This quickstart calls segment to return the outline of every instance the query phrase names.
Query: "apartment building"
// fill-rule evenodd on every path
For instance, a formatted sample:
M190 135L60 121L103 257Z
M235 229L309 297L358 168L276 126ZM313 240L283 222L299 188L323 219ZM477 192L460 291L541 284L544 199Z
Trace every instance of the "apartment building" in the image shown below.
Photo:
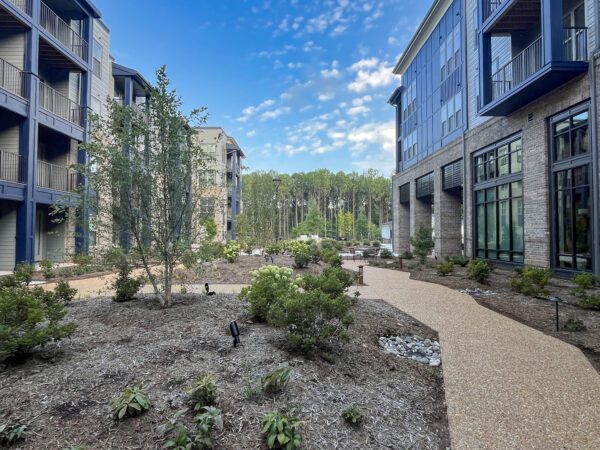
M528 264L549 267L566 275L574 271L600 271L597 126L597 59L598 1L588 0L437 0L433 5L393 70L403 79L388 101L396 108L397 126L396 174L393 178L393 249L400 252L410 249L409 238L422 225L433 226L436 257L463 254L507 265Z
M194 136L209 160L208 167L199 174L207 186L207 195L202 201L200 212L203 216L213 217L217 226L217 240L235 239L235 218L241 211L241 191L242 185L241 170L244 153L233 137L227 135L224 129L220 127L198 127Z
M100 12L88 0L0 0L0 271L13 269L16 261L38 261L44 259L60 262L70 253L87 248L87 234L75 232L73 221L67 217L57 222L58 217L50 215L51 205L68 192L74 191L81 180L68 165L85 162L85 154L78 150L78 144L86 139L87 109L90 105L90 87L94 62L92 42L93 22L100 17Z

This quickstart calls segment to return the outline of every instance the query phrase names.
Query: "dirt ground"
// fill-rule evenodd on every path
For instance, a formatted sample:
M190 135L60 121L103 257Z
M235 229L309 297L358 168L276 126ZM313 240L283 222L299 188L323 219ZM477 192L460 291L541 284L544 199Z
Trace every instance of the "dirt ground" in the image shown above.
M282 267L286 267L293 268L294 262L294 258L287 255L274 255L272 263L270 260L266 261L264 257L255 255L241 255L235 263L229 263L223 260L219 260L203 263L200 270L179 268L176 273L178 277L181 277L186 283L193 284L203 284L206 282L218 284L249 284L251 281L250 271L256 270L265 265L269 265L273 264ZM301 269L294 269L294 275L306 275L310 274L315 275L320 273L328 265L323 262L316 264L309 264L308 267Z
M559 296L563 301L559 306L559 327L560 331L556 332L556 312L554 303L543 299L526 296L513 290L510 285L510 281L513 276L512 271L499 268L494 268L488 284L481 284L466 277L467 269L459 266L455 266L454 272L444 277L437 274L435 268L422 266L420 268L410 270L412 279L440 284L455 289L478 289L493 291L494 295L472 295L479 304L545 333L576 346L582 350L596 369L600 372L600 311L584 309L577 306L579 300L570 292L575 285L569 280L556 278L552 278L547 288L551 296ZM571 317L581 320L586 327L586 331L567 331L562 328L562 324ZM398 263L393 263L394 270ZM414 264L414 260L409 263Z
M331 363L319 358L309 359L286 352L283 331L250 321L245 305L234 296L220 295L211 297L189 294L176 296L174 307L160 310L151 295L119 305L104 297L78 301L68 308L68 319L78 323L78 329L69 340L47 346L26 361L0 368L0 423L17 421L27 424L32 433L19 449L57 449L77 445L90 449L157 449L161 443L160 427L188 402L186 391L201 373L213 372L220 387L218 406L222 411L226 429L217 436L217 449L249 449L266 448L260 433L260 423L265 413L274 409L296 408L302 421L303 449L317 449L450 448L441 368L432 368L385 353L378 345L379 336L413 334L432 339L437 337L433 331L383 302L361 299L354 308L355 323L351 330L351 342L333 351L335 361ZM126 387L141 382L153 403L151 410L142 416L115 423L111 417L107 401ZM292 369L291 380L283 393L275 396L260 395L254 399L247 396L247 386L255 384L259 376L287 363ZM343 422L340 414L349 404L358 404L366 413L365 423L359 428L350 427ZM227 323L235 318L240 326L242 347L232 348Z

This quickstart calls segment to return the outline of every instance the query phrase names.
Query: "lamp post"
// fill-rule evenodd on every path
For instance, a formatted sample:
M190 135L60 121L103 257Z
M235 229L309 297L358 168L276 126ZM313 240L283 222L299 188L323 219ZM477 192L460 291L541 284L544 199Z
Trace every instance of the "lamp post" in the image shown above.
M279 206L278 191L281 184L282 180L278 178L273 178L272 181L275 187L275 192L277 212L277 226L276 241L280 240L279 239L280 214L279 210Z

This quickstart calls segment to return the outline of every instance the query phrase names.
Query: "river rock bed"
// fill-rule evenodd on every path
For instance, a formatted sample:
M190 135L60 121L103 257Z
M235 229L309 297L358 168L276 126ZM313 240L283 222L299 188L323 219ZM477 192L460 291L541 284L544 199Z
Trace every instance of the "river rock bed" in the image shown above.
M410 335L405 336L379 337L379 344L385 351L396 355L402 357L410 359L420 363L435 367L441 365L441 354L439 341L426 339L416 335L410 336Z

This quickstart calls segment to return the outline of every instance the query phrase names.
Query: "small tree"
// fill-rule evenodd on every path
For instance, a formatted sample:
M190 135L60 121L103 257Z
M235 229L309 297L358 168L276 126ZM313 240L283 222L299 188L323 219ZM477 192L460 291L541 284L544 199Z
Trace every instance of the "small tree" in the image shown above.
M418 230L416 234L410 238L410 242L413 247L413 253L421 258L421 262L425 262L426 257L430 254L433 249L435 245L434 241L432 237L432 229L428 227L421 226Z

